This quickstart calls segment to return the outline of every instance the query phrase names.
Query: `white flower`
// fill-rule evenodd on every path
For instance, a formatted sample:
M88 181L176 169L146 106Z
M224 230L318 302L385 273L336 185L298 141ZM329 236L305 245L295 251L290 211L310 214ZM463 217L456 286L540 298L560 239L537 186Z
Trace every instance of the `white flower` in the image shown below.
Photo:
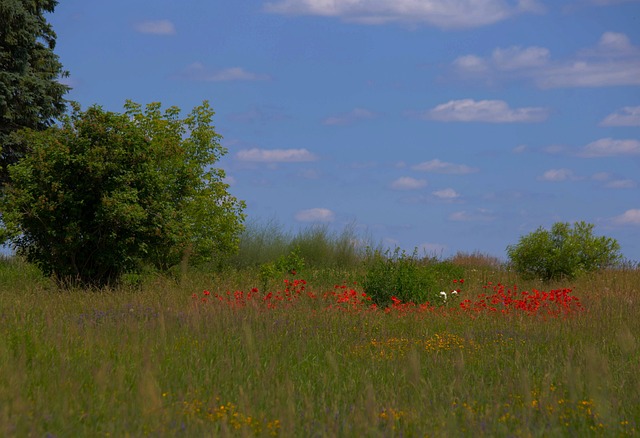
M445 291L441 291L440 294L446 302L447 296L447 295Z
M457 295L458 293L458 291L456 290L454 290L450 293L453 295Z

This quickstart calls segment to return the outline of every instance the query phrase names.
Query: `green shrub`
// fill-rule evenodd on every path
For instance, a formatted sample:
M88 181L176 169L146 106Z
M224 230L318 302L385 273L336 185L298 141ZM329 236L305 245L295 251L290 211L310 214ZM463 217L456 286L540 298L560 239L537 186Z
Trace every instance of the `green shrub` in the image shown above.
M279 257L279 258L272 262L261 264L259 273L263 292L264 291L268 290L271 281L275 280L277 281L288 275L297 275L305 266L305 259L302 257L298 248L295 248L287 254Z
M22 258L15 256L0 255L0 289L18 289L28 287L44 287L49 280L44 277L41 271L35 266L26 262Z
M423 303L427 301L434 303L439 302L443 299L439 295L441 291L449 292L454 279L464 278L464 269L447 261L440 261L433 259L418 259L416 252L409 254L397 248L395 251L374 251L369 257L365 275L361 282L363 288L377 305L388 305L394 296L404 302Z
M567 278L573 278L583 273L594 271L611 266L620 260L619 245L614 238L592 236L594 225L583 221L574 223L573 227L568 223L555 223L549 232L541 227L529 234L520 238L518 244L507 246L507 253L512 267L526 279L540 279L546 281Z

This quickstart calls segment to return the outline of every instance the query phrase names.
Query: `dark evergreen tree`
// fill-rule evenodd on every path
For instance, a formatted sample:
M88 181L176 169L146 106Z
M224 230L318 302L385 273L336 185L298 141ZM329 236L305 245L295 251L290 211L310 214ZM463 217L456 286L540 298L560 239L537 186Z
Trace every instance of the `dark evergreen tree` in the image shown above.
M22 128L41 130L50 126L65 110L65 101L63 97L70 88L57 80L68 75L54 51L57 36L43 14L53 12L58 2L54 0L0 0L0 185L5 185L9 180L7 166L15 163L23 157L28 147L15 133Z

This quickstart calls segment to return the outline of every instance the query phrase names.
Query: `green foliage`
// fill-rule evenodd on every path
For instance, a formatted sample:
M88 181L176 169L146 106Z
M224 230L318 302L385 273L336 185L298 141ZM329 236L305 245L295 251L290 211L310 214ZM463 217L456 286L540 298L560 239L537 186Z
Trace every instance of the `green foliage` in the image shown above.
M611 266L621 259L619 251L620 247L616 240L608 237L597 237L592 234L594 226L583 221L574 223L573 227L568 223L555 223L549 232L541 227L529 234L520 238L518 244L507 246L507 253L513 268L525 278L531 279L535 278L546 281L567 278L573 278L583 273L591 272Z
M278 280L287 275L295 275L305 268L305 259L301 256L299 248L295 248L287 254L279 257L275 261L262 264L260 267L260 278L263 291L267 290L271 281L274 280Z
M9 289L16 286L21 287L28 284L35 288L40 287L44 287L48 281L42 274L37 267L24 261L20 258L16 257L11 257L0 255L0 290Z
M9 176L7 166L17 162L25 153L28 147L15 133L22 128L30 128L40 130L50 126L53 120L64 113L65 103L63 96L68 92L69 87L58 82L58 78L68 76L67 72L63 71L57 55L53 52L56 41L56 35L44 17L44 13L52 13L58 2L53 0L0 0L0 184L7 184Z
M242 228L244 203L229 194L223 171L212 167L226 151L219 143L220 138L211 123L214 112L206 101L183 119L179 118L180 110L173 106L162 113L160 103L148 104L144 110L136 103L126 102L124 114L108 112L95 105L83 113L76 105L71 115L63 118L62 125L42 131L28 130L20 133L32 150L17 164L10 167L11 183L1 201L6 234L17 251L42 269L44 273L64 282L98 285L111 283L126 272L136 272L147 262L164 271L186 259L195 262L212 262L222 258L237 248L237 237Z
M387 251L383 253L379 251L372 252L367 263L366 273L361 283L363 288L376 304L385 305L391 302L391 297L395 297L405 302L423 303L427 301L438 302L440 290L448 292L453 280L463 278L464 269L447 261L440 261L433 259L419 259L415 250L411 255L397 248L393 252Z

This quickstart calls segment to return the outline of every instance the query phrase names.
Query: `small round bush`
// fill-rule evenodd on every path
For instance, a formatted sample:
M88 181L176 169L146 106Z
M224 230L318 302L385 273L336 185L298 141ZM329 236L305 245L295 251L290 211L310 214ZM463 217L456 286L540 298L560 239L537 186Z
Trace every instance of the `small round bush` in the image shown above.
M573 278L583 273L596 271L613 265L621 259L619 243L614 239L602 236L598 237L593 235L594 225L583 221L572 224L559 222L554 224L550 231L541 227L529 234L520 238L518 244L507 246L507 253L512 267L526 279L540 279L547 281L568 278Z
M361 282L364 291L372 298L373 302L379 305L386 305L392 302L392 296L404 302L424 303L428 301L432 302L440 300L440 291L444 290L448 291L453 280L464 277L464 269L447 261L440 261L433 259L421 259L417 257L417 253L409 254L397 248L394 252L387 251L383 253L379 251L370 254L365 275Z

